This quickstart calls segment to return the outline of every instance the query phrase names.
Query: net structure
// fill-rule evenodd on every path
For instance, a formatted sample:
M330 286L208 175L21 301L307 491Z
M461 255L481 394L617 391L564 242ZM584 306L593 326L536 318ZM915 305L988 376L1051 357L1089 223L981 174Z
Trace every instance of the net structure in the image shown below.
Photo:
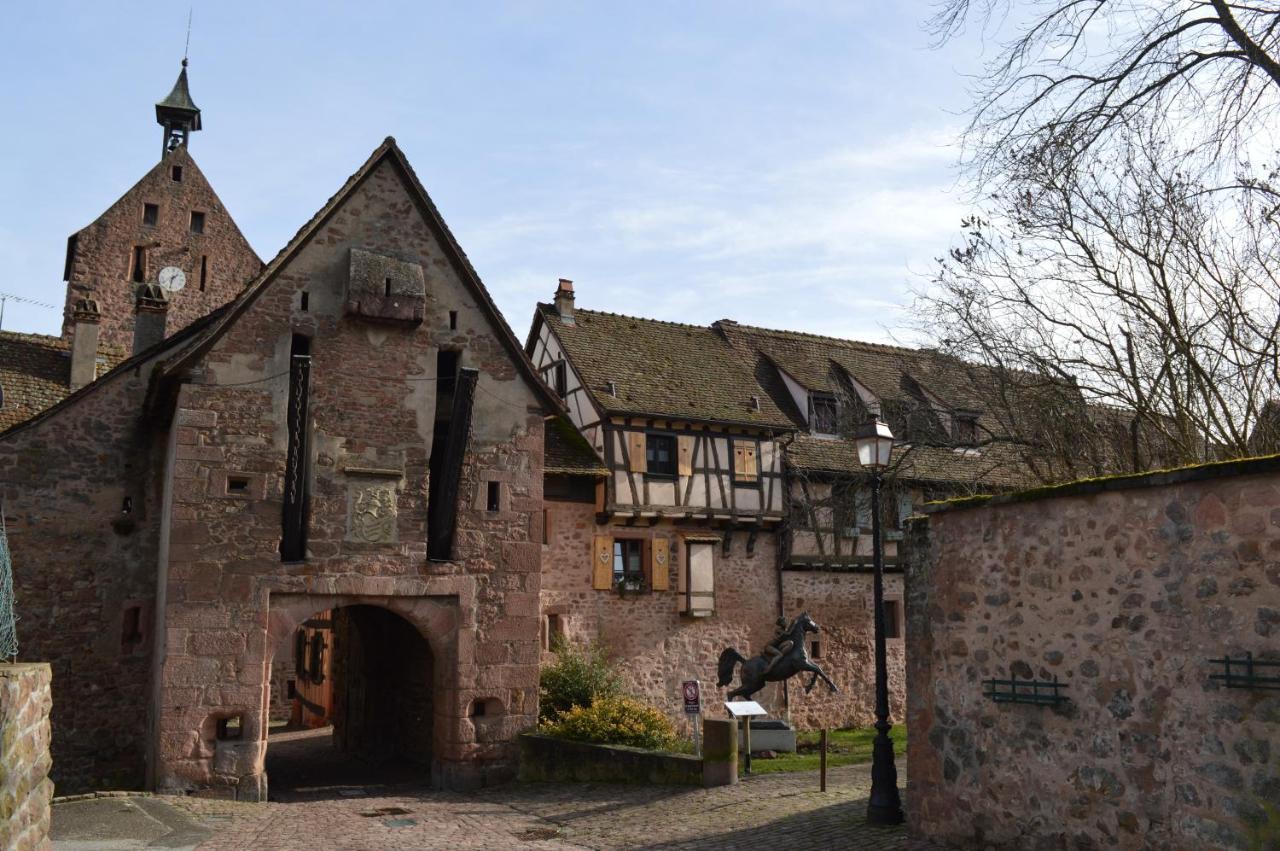
M0 660L16 658L18 651L16 628L17 617L15 613L12 563L2 509L0 507Z

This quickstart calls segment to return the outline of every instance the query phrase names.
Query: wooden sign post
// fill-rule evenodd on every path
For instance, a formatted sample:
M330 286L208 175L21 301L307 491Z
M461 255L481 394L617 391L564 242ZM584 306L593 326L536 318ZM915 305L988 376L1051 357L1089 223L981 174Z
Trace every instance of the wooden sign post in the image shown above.
M725 704L726 708L734 718L745 718L744 738L745 752L744 774L751 775L751 734L750 730L752 717L763 716L767 714L761 705L755 701L730 701Z

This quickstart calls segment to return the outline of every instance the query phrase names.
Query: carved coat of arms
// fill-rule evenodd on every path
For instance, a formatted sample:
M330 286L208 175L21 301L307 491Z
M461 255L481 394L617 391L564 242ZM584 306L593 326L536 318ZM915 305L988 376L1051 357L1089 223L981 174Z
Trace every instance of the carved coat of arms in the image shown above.
M396 539L396 523L397 513L394 489L386 487L377 486L357 489L353 495L349 525L349 535L351 539L367 543L394 543Z

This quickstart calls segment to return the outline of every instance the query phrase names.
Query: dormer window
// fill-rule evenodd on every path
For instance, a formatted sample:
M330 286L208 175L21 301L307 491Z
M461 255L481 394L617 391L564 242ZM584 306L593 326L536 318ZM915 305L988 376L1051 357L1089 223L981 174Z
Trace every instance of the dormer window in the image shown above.
M814 434L829 435L836 435L838 431L838 404L834 395L814 393L810 395L810 422L811 430Z
M954 412L952 420L952 436L955 443L960 446L975 446L978 442L978 414L974 412Z

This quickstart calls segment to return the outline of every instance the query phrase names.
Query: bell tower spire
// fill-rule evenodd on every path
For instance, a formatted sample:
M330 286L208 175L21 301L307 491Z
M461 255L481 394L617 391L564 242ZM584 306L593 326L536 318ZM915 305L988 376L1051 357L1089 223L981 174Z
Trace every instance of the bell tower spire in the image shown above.
M187 71L188 60L184 55L181 71L171 91L165 99L156 104L156 120L164 129L162 154L188 143L189 133L201 130L201 111L193 102L189 91Z

